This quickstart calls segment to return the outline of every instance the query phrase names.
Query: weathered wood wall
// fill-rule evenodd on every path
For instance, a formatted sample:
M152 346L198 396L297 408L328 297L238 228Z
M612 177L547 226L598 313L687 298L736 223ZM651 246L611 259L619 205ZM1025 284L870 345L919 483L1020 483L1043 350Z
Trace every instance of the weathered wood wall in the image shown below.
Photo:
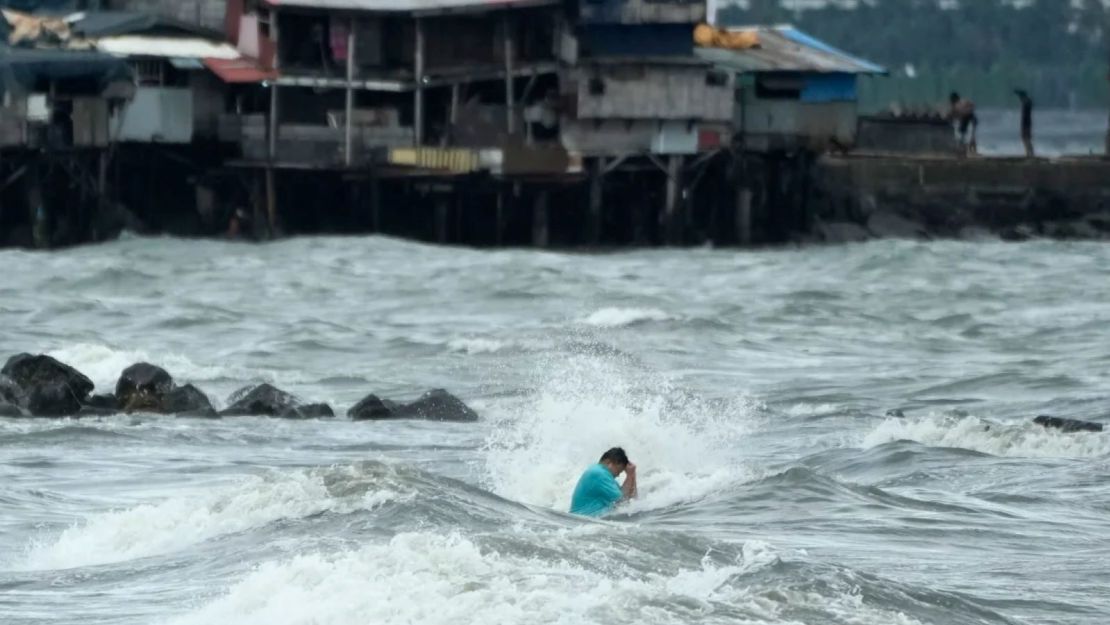
M150 12L174 18L192 24L196 24L216 31L223 32L225 25L225 13L227 0L108 0L106 8L117 10L137 11Z
M711 84L707 77L708 71L706 67L676 66L611 65L568 72L568 89L576 95L577 119L693 119L715 121L731 121L733 112L733 90L729 85Z

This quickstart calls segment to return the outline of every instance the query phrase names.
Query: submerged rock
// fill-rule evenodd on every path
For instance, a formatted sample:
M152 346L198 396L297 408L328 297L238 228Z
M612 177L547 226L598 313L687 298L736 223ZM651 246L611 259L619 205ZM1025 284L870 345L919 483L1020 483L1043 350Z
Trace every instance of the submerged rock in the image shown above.
M479 420L477 413L456 397L442 389L433 389L411 403L397 407L392 410L393 418L410 419L423 419L437 421L471 422Z
M867 241L873 238L870 232L864 227L852 222L819 222L815 228L815 231L823 242L832 244L862 242Z
M1072 419L1041 415L1034 418L1034 423L1050 429L1058 429L1064 432L1102 432L1104 428L1103 424Z
M119 403L127 412L141 411L148 412L162 412L161 407L165 394L174 389L174 381L168 372L160 367L146 363L138 363L127 367L122 373L117 383L115 393Z
M920 239L929 239L928 229L923 225L890 211L877 211L869 216L867 223L867 229L875 236L879 238Z
M23 353L9 358L0 373L17 386L21 396L20 400L35 416L68 416L76 414L80 410L81 404L94 388L92 381L77 370L49 356ZM7 392L12 393L9 383Z
M288 410L279 416L284 418L299 419L330 418L335 416L334 412L328 404L322 403L317 403L313 404L301 405Z
M353 420L376 420L393 418L393 409L382 400L374 394L370 394L361 400L347 411L347 416Z
M217 414L206 394L191 384L187 384L180 387L176 387L166 393L162 399L160 412L167 414L172 414L180 416L209 417L215 417Z
M86 399L84 403L85 407L93 408L99 410L108 410L118 412L121 407L119 402L115 395L106 394L93 395Z
M889 409L885 414L886 417L891 418L905 418L904 412L900 409Z
M218 414L222 416L263 416L280 417L289 415L293 418L303 418L296 415L296 409L301 406L301 402L296 397L269 384L263 384L251 387L245 387L236 392L229 398L230 406Z

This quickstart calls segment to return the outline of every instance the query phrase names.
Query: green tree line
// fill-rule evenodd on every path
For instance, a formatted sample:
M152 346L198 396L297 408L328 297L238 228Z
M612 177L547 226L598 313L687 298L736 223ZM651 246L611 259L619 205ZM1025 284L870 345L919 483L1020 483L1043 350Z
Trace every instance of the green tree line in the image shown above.
M1100 0L963 0L941 3L937 0L862 0L852 9L832 4L804 10L792 9L789 0L749 0L747 9L737 5L722 7L718 16L722 25L771 24L790 23L837 47L885 66L891 76L861 81L861 100L865 108L878 109L897 103L903 106L933 105L943 101L954 90L975 100L981 106L1014 106L1013 88L1025 88L1042 107L1104 108L1110 103L1110 9Z

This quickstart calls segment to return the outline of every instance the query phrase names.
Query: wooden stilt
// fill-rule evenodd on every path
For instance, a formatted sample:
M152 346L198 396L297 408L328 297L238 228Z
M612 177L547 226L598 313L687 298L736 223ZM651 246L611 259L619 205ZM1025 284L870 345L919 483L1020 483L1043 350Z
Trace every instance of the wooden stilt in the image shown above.
M499 187L497 191L496 202L495 228L494 237L495 244L499 246L503 244L504 240L504 232L509 199L507 191L503 188Z
M356 47L357 43L356 34L356 21L351 17L348 21L346 86L345 101L345 130L344 137L345 141L344 156L344 163L349 168L353 162L353 125L352 121L354 104L354 93L353 82L355 77L356 61Z
M415 84L414 95L414 130L415 144L418 147L424 144L424 88L423 84L425 71L425 40L423 18L417 18L415 24L415 40L414 73Z
M672 245L680 243L681 233L681 221L678 213L680 199L683 156L678 155L670 155L667 162L666 187L664 214L664 240L666 244Z
M448 243L449 214L449 196L445 195L438 195L435 200L435 217L436 239L439 243Z
M277 237L276 199L275 182L273 167L267 167L265 175L265 193L268 235L271 240Z
M371 231L375 233L382 233L381 204L381 182L377 175L372 175L370 182L370 201L371 223Z
M739 187L737 191L736 208L736 218L737 240L740 245L747 246L751 244L752 238L752 194L751 190L745 187Z
M503 14L502 21L503 47L505 79L505 97L507 132L511 136L515 131L515 123L514 108L515 98L512 74L513 70L514 44L510 15L508 11Z
M548 247L550 242L549 221L549 191L545 189L541 189L536 192L534 201L533 216L533 245L536 247Z
M603 213L604 181L606 158L600 157L595 161L590 180L589 209L588 240L591 245L597 245L601 242L603 226Z

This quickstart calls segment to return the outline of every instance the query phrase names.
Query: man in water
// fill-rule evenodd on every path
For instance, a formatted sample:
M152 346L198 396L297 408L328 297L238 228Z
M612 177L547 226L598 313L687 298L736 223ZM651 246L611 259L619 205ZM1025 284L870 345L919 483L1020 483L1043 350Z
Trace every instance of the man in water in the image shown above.
M624 450L618 446L603 453L598 463L586 469L579 481L573 494L570 512L574 514L597 517L612 509L617 503L634 498L637 493L636 465L630 462ZM623 485L618 485L616 479L623 471L626 475Z
M948 115L949 120L954 122L957 126L959 134L961 146L966 154L975 154L977 150L977 139L976 139L978 120L975 110L975 104L970 100L962 97L953 91L950 95L950 107ZM967 137L970 128L970 138Z
M1019 98L1021 102L1021 137L1025 150L1027 159L1035 157L1032 139L1032 124L1033 102L1025 90L1016 89L1015 93Z

